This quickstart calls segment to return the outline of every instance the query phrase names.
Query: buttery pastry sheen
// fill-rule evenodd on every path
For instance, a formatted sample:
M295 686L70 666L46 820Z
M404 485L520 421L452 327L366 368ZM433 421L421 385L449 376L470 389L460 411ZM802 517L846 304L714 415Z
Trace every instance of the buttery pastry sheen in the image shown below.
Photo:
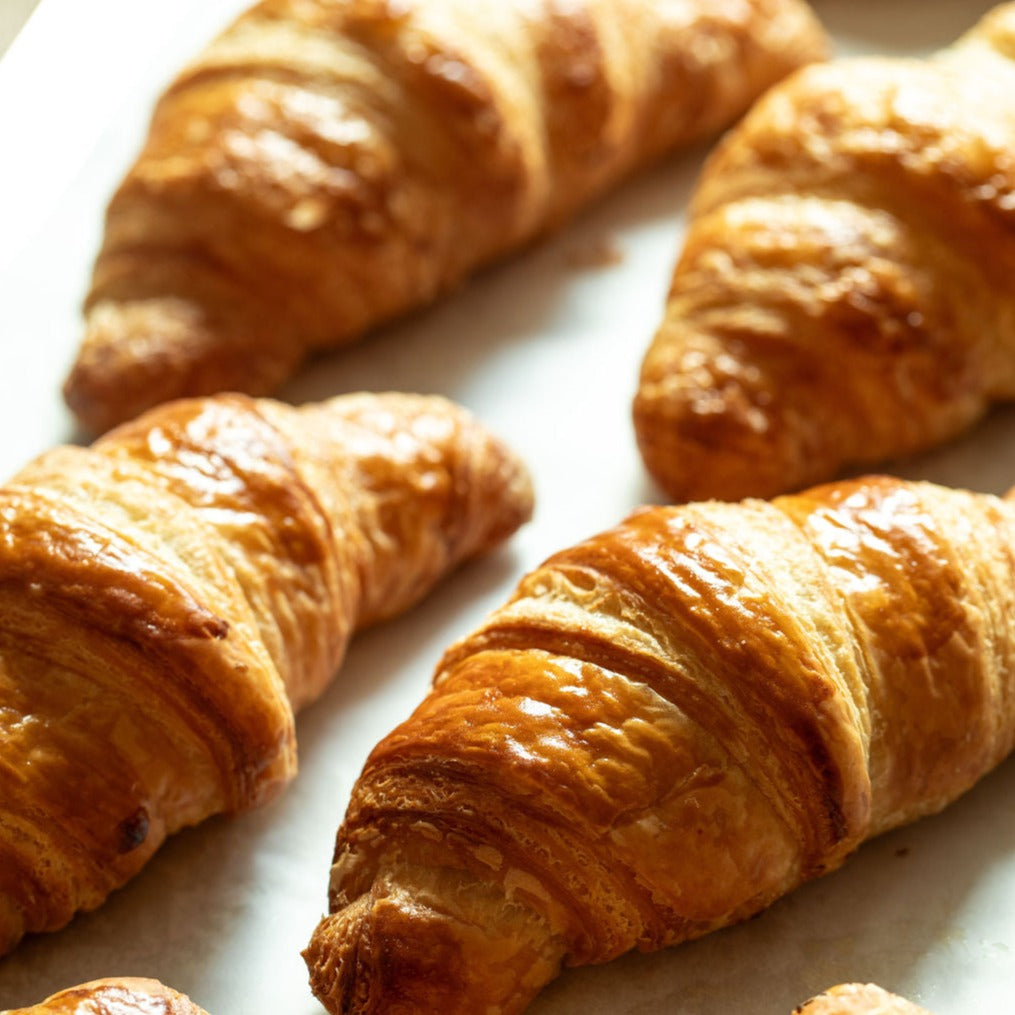
M86 308L86 334L65 388L68 403L88 429L101 430L167 398L226 390L266 393L291 374L310 352L350 342L365 330L429 302L479 267L527 244L641 166L677 145L710 134L739 116L762 90L804 62L825 56L826 37L803 0L575 0L264 0L243 14L172 83L156 107L145 147L113 198Z
M1015 3L995 9L956 44L929 59L852 58L805 68L771 90L712 155L693 198L689 231L672 283L663 322L644 359L633 411L638 440L646 466L673 499L767 497L831 478L845 467L865 467L927 448L974 424L992 402L1015 398L1015 129Z
M521 581L513 597L475 632L450 648L438 666L432 691L410 718L375 747L355 788L336 843L329 908L305 952L315 992L331 1013L519 1013L562 966L605 962L633 948L655 950L747 918L799 884L839 866L866 838L944 807L1008 754L1015 741L1015 501L877 476L775 499L640 510L615 528L553 556Z
M241 811L273 797L295 773L294 712L320 694L336 671L353 630L408 608L457 563L498 543L529 517L532 505L529 481L520 462L463 410L441 398L391 394L346 396L300 408L239 395L174 402L119 428L89 448L63 447L42 455L0 489L0 954L13 946L25 932L61 928L78 910L91 909L138 871L168 834L216 813Z

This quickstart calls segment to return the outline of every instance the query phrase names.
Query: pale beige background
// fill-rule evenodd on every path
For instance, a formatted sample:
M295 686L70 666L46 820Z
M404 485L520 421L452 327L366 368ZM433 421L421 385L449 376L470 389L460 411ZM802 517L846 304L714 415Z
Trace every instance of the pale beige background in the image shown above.
M5 52L26 20L37 5L40 0L0 0L0 54Z

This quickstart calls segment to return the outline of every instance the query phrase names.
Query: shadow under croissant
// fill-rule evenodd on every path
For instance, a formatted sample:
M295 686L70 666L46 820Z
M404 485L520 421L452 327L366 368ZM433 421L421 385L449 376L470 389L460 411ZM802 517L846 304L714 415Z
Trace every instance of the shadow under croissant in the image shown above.
M896 52L924 55L946 45L964 31L975 18L995 5L996 0L971 0L965 4L937 8L933 19L925 17L926 5L922 0L896 0L890 5L877 5L876 33L872 32L870 11L875 5L875 0L863 0L853 4L831 3L826 0L812 0L812 4L819 17L834 38L849 40L856 51L891 49Z
M342 392L369 389L376 384L378 364L383 362L386 385L399 390L435 392L468 404L467 391L499 358L511 355L539 335L546 336L581 326L581 312L564 315L585 286L594 286L590 307L603 298L603 283L612 265L581 258L582 253L607 243L621 259L629 255L627 238L649 227L661 237L652 247L658 283L651 306L646 307L642 290L630 286L610 288L609 299L630 300L626 320L645 319L644 337L649 336L663 301L676 235L672 228L680 210L686 207L708 145L700 145L668 156L660 164L644 170L587 211L564 231L555 233L527 251L523 257L492 265L433 305L377 329L368 340L318 354L278 391L278 397L297 403ZM563 374L552 383L573 397L573 411L595 411L567 387L571 376ZM622 426L628 427L628 392L624 391ZM586 337L583 354L595 357ZM652 263L646 258L645 272L652 271Z

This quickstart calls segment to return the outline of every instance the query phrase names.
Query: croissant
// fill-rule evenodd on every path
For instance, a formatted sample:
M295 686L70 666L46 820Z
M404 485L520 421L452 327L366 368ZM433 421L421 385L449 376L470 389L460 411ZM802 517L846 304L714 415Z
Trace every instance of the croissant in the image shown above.
M293 713L320 694L338 668L352 631L408 608L455 564L498 543L530 516L532 487L520 462L465 411L438 397L363 394L299 408L238 395L173 402L113 431L90 448L59 447L29 464L0 491L0 953L12 947L25 932L60 928L78 911L92 908L139 870L168 834L216 813L241 811L272 798L295 773Z
M144 149L112 199L87 301L84 342L64 388L68 403L86 427L97 432L167 398L226 390L266 393L291 374L310 352L350 342L366 330L428 303L479 267L523 246L665 151L715 131L742 113L757 94L804 61L824 56L827 38L803 0L662 4L641 0L538 0L264 0L243 14L178 77L158 102Z
M925 1010L898 996L890 993L873 984L848 983L831 988L795 1009L794 1015L930 1015Z
M1015 741L1015 501L877 476L775 499L643 509L613 529L557 554L521 580L513 598L443 656L430 693L411 717L376 746L355 786L337 841L326 915L305 952L314 991L331 1013L518 1013L562 967L605 962L631 949L656 950L747 918L801 883L839 866L866 838L942 808L1006 756Z
M768 93L711 156L692 200L691 223L671 285L664 319L644 358L632 416L646 467L674 500L776 495L929 448L971 426L994 401L1015 398L1015 163L1015 3L998 6L958 42L929 59L851 58L802 69Z
M188 998L154 980L142 978L123 978L92 981L58 993L31 1007L0 1012L0 1015L134 1015L209 1015Z

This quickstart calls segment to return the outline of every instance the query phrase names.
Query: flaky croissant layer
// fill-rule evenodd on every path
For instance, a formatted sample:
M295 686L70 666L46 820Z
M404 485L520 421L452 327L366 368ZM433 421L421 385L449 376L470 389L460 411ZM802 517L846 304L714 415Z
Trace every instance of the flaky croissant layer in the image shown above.
M86 335L65 389L68 403L87 427L99 431L165 398L227 390L266 393L291 374L310 351L348 343L369 328L429 302L480 266L520 248L660 153L718 129L742 113L757 94L801 63L825 55L826 37L803 0L688 0L674 5L632 0L261 0L204 50L162 96L142 152L113 198L87 304Z
M994 401L1015 399L1015 160L1015 4L1003 4L952 47L927 60L860 58L810 66L773 88L726 138L707 166L693 200L689 231L672 282L663 322L644 359L633 412L638 441L647 467L671 497L681 500L770 496L831 478L845 467L869 466L928 448L972 425Z
M0 489L0 953L12 947L25 932L56 929L79 910L93 908L141 867L169 833L219 812L234 812L264 802L295 774L294 712L321 693L336 671L353 630L409 607L454 565L502 540L530 515L532 489L522 464L465 411L436 396L349 395L301 408L234 395L172 403L108 434L90 448L62 447L41 456Z
M945 806L1009 753L1015 740L1015 502L884 477L815 488L795 497L641 510L617 527L557 554L522 580L511 601L444 655L429 695L409 719L375 747L357 784L337 840L329 907L306 952L313 989L332 1013L518 1013L562 966L603 962L633 948L657 949L746 918L802 882L835 868L866 838Z

